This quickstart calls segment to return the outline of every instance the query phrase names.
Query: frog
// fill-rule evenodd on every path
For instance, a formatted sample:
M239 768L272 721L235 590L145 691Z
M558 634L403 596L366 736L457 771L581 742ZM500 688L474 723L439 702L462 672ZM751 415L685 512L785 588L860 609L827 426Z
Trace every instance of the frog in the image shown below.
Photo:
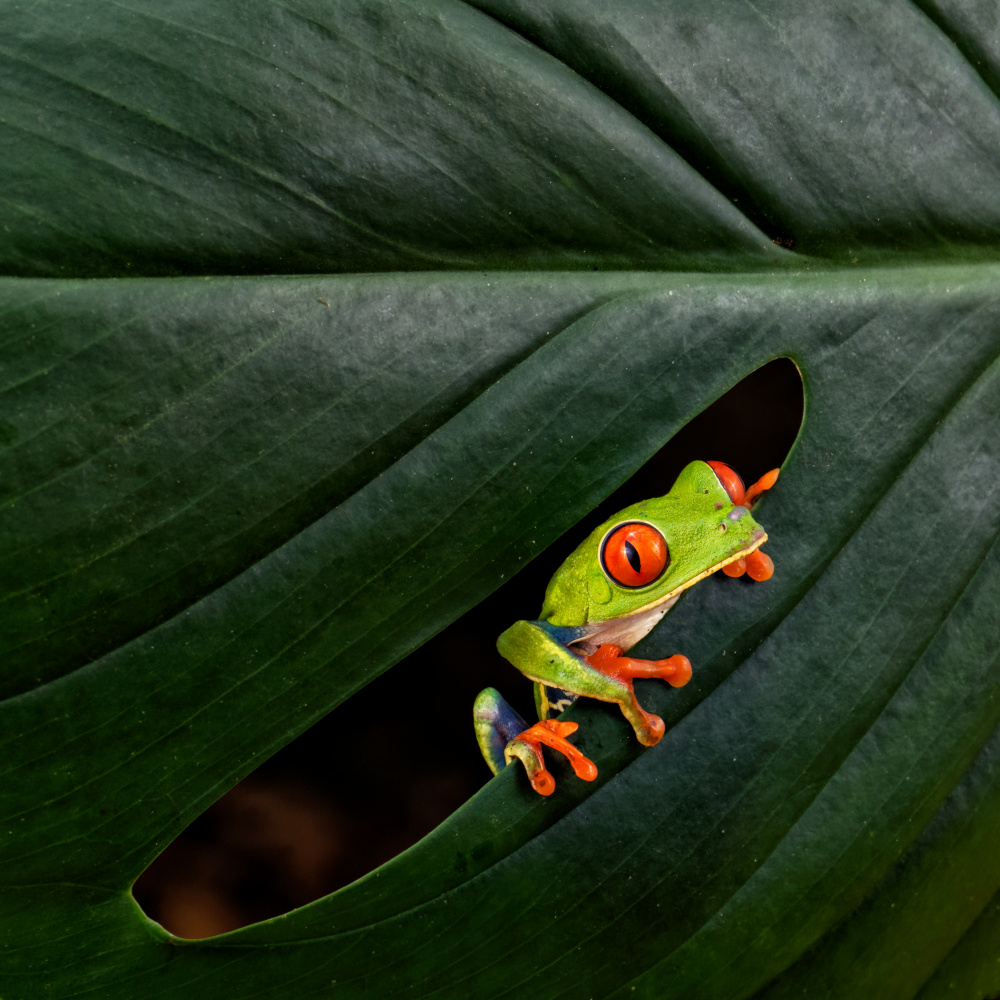
M579 779L594 781L598 767L566 738L578 729L578 723L559 716L581 696L618 704L642 746L655 746L665 734L664 720L641 707L634 692L635 678L659 678L675 689L686 685L692 676L691 660L679 653L659 660L638 659L624 655L659 623L687 589L720 570L726 575L764 582L774 574L773 561L760 549L769 536L749 512L764 493L775 485L780 469L772 469L747 488L729 464L697 460L685 465L667 494L630 505L597 527L564 561L547 585L539 619L515 621L497 640L497 651L533 683L538 721L529 725L494 687L485 688L475 699L473 714L477 743L494 775L519 760L534 791L551 796L557 782L545 765L543 746L564 756Z

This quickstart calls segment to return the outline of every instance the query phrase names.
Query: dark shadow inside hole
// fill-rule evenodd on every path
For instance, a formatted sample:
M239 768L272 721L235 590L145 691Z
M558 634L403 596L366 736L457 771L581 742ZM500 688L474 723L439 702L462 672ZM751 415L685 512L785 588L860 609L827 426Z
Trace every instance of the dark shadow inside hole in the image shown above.
M404 850L440 823L490 778L472 733L471 708L477 692L487 685L496 685L525 718L533 717L531 684L495 652L496 637L516 619L537 616L546 584L563 559L596 524L634 501L666 492L683 466L695 458L724 460L749 483L785 460L801 425L803 405L802 379L792 361L780 358L755 371L688 424L593 513L487 599L281 750L211 807L173 842L135 884L134 895L144 911L174 934L193 938L210 936L289 911L353 881Z

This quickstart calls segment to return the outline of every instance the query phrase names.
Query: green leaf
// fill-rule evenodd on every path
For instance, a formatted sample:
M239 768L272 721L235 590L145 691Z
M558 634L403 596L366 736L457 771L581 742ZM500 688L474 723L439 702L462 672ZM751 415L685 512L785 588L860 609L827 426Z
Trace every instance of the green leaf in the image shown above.
M516 3L189 4L174 0L96 9L40 3L0 11L2 222L0 362L0 990L5 998L342 995L599 997L984 996L997 992L1000 801L1000 503L1000 323L995 49L977 8L836 2L819 12L786 6ZM759 587L713 578L696 587L643 649L691 656L696 679L680 693L649 683L639 695L670 727L660 745L644 751L615 711L578 702L579 744L601 769L592 786L559 773L557 794L543 801L509 768L416 846L349 887L283 917L200 943L174 939L142 914L129 893L133 881L183 828L256 765L490 592L594 507L690 419L756 367L784 355L800 366L807 396L803 429L777 486L759 506L777 573ZM426 743L425 758L476 750Z
M492 20L453 0L417 4L296 2L290 6L145 2L103 8L101 15L47 3L0 11L5 100L0 132L6 182L0 212L5 233L0 268L5 274L48 275L299 272L491 267L753 267L782 255L687 163L608 97L565 66Z

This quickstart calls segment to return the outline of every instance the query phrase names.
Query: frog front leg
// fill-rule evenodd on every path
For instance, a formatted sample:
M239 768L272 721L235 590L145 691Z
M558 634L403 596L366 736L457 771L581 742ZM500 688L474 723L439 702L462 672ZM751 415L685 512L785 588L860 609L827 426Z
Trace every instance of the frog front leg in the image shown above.
M678 655L655 661L624 657L619 647L607 643L588 655L575 652L571 646L588 629L555 626L543 621L518 621L498 638L497 649L523 673L533 680L584 696L618 704L633 728L640 743L647 746L655 745L663 735L664 725L659 717L645 711L638 703L633 690L633 679L657 677L677 688L686 684L691 676L691 664L686 657Z
M536 684L557 688L576 695L617 703L632 725L640 742L648 746L655 745L663 735L664 725L659 717L645 711L634 696L633 683L636 677L658 677L677 687L687 683L691 675L690 662L683 655L655 661L624 657L617 646L605 644L589 655L575 652L570 644L581 637L583 629L553 626L543 621L519 621L502 634L498 642L498 650ZM505 763L516 757L522 760L530 776L544 770L546 784L551 778L541 762L541 743L568 755L579 776L587 778L587 769L566 748L578 753L564 738L577 724L547 720L522 730L523 722L493 689L487 689L477 699L475 716L480 746L487 761L496 773L499 769L500 747L502 743Z

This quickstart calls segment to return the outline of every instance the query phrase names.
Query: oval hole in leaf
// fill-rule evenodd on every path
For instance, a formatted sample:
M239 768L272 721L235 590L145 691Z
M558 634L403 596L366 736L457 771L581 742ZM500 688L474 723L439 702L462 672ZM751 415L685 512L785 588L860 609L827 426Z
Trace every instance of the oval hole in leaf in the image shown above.
M327 894L367 873L422 838L491 778L477 750L471 727L471 705L480 688L494 683L525 718L533 717L532 686L495 652L496 636L514 620L536 615L547 580L591 528L631 502L666 492L683 466L695 458L725 460L750 483L771 468L782 465L800 430L804 408L802 379L793 361L782 357L753 372L686 425L598 508L484 601L289 744L221 798L178 837L141 876L134 888L135 898L146 913L179 937L204 938L275 916Z

